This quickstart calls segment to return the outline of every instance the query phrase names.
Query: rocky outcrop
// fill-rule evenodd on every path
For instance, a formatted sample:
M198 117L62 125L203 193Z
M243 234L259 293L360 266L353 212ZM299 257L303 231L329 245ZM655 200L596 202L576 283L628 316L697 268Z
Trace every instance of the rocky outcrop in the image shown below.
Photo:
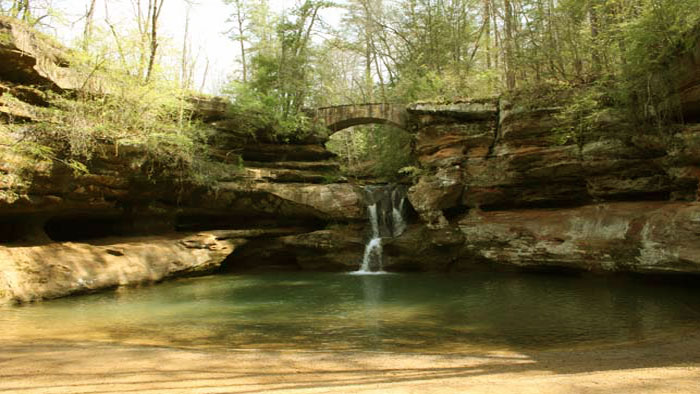
M355 224L331 226L322 230L279 237L270 237L252 241L236 250L223 265L223 269L230 272L270 270L297 270L335 272L348 272L357 270L361 264L363 255L365 226L362 222Z
M103 81L93 78L87 78L81 73L70 67L70 52L51 38L43 35L22 22L8 17L0 16L0 56L3 60L0 64L0 71L1 79L5 81L23 85L34 85L57 91L81 89L87 89L93 92L104 92L108 90Z
M417 184L413 186L409 189L408 198L414 208L418 213L429 228L436 229L448 227L449 223L444 215L443 211L460 205L464 191L463 175L459 166L454 166L445 168L438 169L435 174L428 175L421 177Z
M534 268L548 267L596 271L669 272L700 273L700 240L697 223L700 217L699 186L700 130L696 124L685 125L674 135L651 131L643 131L625 122L612 111L599 117L597 125L575 143L562 134L556 108L531 109L502 101L498 112L482 111L479 116L460 115L450 106L431 105L429 119L417 128L416 153L424 172L410 190L409 199L427 228L410 231L384 248L397 262L396 267L430 270L477 268L485 263ZM423 260L404 256L436 256Z
M229 168L205 187L147 171L148 160L140 146L100 146L88 164L89 174L80 174L56 160L28 160L30 153L10 148L21 137L4 133L0 142L0 301L26 302L125 285L160 281L168 277L226 271L283 269L291 270L351 271L359 268L368 231L365 196L360 188L341 177L334 156L323 145L328 137L322 133L280 136L262 125L242 120L247 114L234 113L224 99L191 97L195 116L211 126L210 157ZM386 270L442 271L480 269L487 267L561 268L601 272L700 273L700 125L688 123L671 132L650 132L628 124L612 110L601 114L587 133L572 139L561 127L558 108L532 108L522 103L491 98L445 104L419 103L408 107L372 105L328 111L330 122L386 122L399 124L415 134L415 155L420 167L407 195L413 210L407 229L400 237L383 240ZM45 90L88 89L105 92L105 86L78 86L64 51L19 23L0 17L1 93L7 92L27 105L47 105L42 95ZM681 100L687 120L696 112L697 52L681 63ZM0 106L0 121L32 124L32 113L21 106Z
M465 254L482 261L511 264L526 267L553 267L595 271L655 273L700 273L700 203L646 202L622 202L601 204L565 209L540 209L484 212L475 211L457 220L458 227L465 237Z
M212 234L200 233L188 235L110 239L104 239L96 243L51 243L31 246L15 245L10 247L0 246L0 302L28 302L115 287L157 282L170 277L200 275L214 272L236 247L245 242L241 240L220 240Z

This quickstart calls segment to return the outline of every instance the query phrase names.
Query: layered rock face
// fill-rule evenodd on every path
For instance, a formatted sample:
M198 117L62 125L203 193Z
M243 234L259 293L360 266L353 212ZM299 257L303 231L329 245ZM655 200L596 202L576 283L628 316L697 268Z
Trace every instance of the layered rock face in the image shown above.
M504 100L488 100L440 105L424 104L410 107L417 134L416 153L424 173L410 190L409 197L427 227L414 226L402 237L385 246L388 268L426 270L472 269L482 267L507 266L616 272L671 273L698 273L700 265L700 116L699 88L700 84L700 38L694 47L677 57L669 72L676 76L678 97L685 123L665 130L652 130L627 123L612 110L599 114L596 124L573 142L563 131L559 120L560 108L533 108L524 103L511 103ZM426 258L412 258L418 252Z
M414 229L413 234L425 239L421 248L427 259L410 259L409 246L417 240L398 240L385 247L397 267L434 270L473 268L483 264L529 267L553 267L597 271L670 272L697 273L700 268L700 206L698 201L700 176L700 124L685 124L677 132L645 131L623 122L612 113L603 117L579 145L562 139L556 109L528 109L504 101L461 103L460 109L454 106L426 105L412 110L419 119L416 152L425 172L410 190L409 199L429 229Z

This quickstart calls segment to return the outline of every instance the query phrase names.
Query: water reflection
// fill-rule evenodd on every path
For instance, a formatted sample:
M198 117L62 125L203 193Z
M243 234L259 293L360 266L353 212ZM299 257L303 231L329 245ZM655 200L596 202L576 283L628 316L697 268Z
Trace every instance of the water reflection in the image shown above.
M381 304L383 300L383 282L385 275L363 275L358 277L360 278L362 285L363 297L364 319L367 329L368 338L372 338L372 341L376 343L381 339L382 326L381 322L382 316L381 309Z
M445 351L513 349L537 349L644 340L700 328L700 316L691 306L700 302L700 291L694 286L649 285L633 281L530 275L477 274L466 276L430 275L376 275L284 274L222 276L184 280L155 286L60 300L18 308L0 309L0 339L11 341L97 341L194 347L414 351Z

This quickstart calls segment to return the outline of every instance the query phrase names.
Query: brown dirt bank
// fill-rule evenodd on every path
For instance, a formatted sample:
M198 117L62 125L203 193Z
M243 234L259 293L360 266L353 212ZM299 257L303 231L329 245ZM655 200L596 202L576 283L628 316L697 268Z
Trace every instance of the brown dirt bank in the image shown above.
M700 393L700 336L694 334L671 342L651 342L573 351L517 352L447 355L350 352L255 351L197 351L157 347L144 347L85 344L32 344L0 343L0 392L27 393L114 393L127 392L166 393L177 392L200 393L308 392L383 392L552 393Z

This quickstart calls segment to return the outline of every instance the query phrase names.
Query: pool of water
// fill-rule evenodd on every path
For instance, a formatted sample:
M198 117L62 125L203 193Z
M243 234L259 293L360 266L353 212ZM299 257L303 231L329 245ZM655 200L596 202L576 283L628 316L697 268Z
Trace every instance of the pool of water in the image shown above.
M147 287L121 289L117 291L0 309L0 340L18 342L101 342L201 348L233 349L346 350L407 352L455 352L477 350L533 350L634 342L679 335L700 328L700 290L693 286L673 284L651 284L632 279L584 278L566 276L498 274L443 275L419 274L359 275L311 273L281 273L273 274L215 276L180 280Z

